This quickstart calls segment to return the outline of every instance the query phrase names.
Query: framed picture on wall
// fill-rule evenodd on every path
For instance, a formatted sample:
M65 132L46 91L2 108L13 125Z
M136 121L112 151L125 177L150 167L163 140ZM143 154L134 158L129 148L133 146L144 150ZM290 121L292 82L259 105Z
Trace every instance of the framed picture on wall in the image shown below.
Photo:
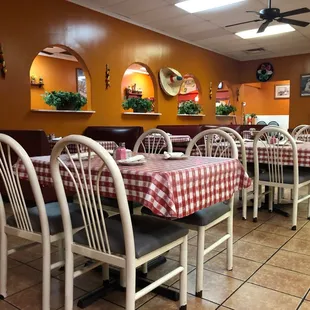
M79 68L76 69L77 92L81 94L80 95L86 98L87 98L87 90L86 81L86 77L84 73L83 69Z
M290 98L290 86L289 84L285 84L283 85L275 85L275 99L285 99Z
M300 95L303 96L310 96L310 74L303 74L302 76L301 74L300 89Z

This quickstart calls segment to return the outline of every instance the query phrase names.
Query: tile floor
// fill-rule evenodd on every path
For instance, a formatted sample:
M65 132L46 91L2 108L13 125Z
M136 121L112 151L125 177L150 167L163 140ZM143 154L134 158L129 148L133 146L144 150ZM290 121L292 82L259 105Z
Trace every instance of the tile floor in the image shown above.
M203 299L194 297L195 283L195 268L196 236L195 232L190 232L188 268L188 309L199 310L223 309L260 310L290 309L310 310L310 222L306 220L306 205L300 205L298 228L296 232L290 230L290 219L277 214L260 211L258 223L251 222L251 209L247 221L242 221L240 211L235 211L234 228L234 271L227 271L225 267L226 259L225 246L222 246L208 254L205 259ZM8 287L8 296L5 301L0 301L0 310L40 310L42 265L40 244L33 248L12 255L9 260ZM79 309L76 305L78 298L101 285L101 276L94 271L80 277L75 282L74 298L76 299L74 309ZM160 308L164 310L178 309L177 303L165 299L152 293L137 301L137 309L148 310ZM52 276L51 309L63 309L64 291L64 278L61 270L54 270ZM116 310L124 309L124 293L114 292L90 306L86 309L93 310L101 309ZM178 259L178 249L168 252L167 263L149 272L148 277L153 280L176 266ZM225 225L220 224L206 232L206 243L211 242L225 232ZM9 244L13 246L24 242L16 238L9 238ZM178 278L168 281L169 286L178 288ZM52 260L57 259L57 248L53 248ZM75 264L83 264L86 260L80 257Z

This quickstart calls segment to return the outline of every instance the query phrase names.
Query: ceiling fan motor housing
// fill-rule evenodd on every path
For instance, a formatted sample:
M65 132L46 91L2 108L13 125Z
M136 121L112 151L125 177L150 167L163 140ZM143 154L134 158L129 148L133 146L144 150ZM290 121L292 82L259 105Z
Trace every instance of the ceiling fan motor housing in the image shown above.
M280 9L276 8L266 8L259 11L260 17L260 18L268 20L272 20L278 17L280 17Z

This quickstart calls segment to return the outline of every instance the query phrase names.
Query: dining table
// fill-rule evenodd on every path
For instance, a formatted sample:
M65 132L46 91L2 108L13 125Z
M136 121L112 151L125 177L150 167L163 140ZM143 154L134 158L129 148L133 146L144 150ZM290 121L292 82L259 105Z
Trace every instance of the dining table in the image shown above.
M164 159L163 155L144 154L146 161L144 165L130 166L118 165L123 178L127 197L129 202L137 202L148 208L156 215L170 219L182 218L202 209L223 201L229 200L237 191L250 186L252 182L238 159L222 158L212 158L196 156L185 157L181 159ZM44 186L54 186L50 171L50 156L31 157L40 184ZM99 182L100 197L116 198L113 182L108 170L104 167ZM107 285L87 294L79 300L78 305L84 308L119 286ZM180 294L173 289L161 285L154 292L172 300L178 300ZM71 193L75 190L73 182L66 169L60 165L60 171L65 189ZM91 170L95 175L102 166L102 161L97 155L90 159ZM16 162L19 179L25 180L29 179L22 162ZM137 277L136 282L138 287L142 288L152 283L137 271ZM165 257L160 257L152 262L153 266L148 265L148 271L165 262ZM66 154L61 154L61 158L70 168L70 162ZM86 160L83 166L85 170L90 161ZM119 273L115 271L115 279L119 279ZM111 275L113 270L109 270Z
M114 151L118 146L115 141L106 141L96 140L99 144L105 148L105 149ZM70 153L77 153L77 145L75 144L70 144L67 146ZM55 144L61 139L57 138L48 141L50 146L51 152ZM81 146L80 149L81 152L83 152L87 149L85 147Z

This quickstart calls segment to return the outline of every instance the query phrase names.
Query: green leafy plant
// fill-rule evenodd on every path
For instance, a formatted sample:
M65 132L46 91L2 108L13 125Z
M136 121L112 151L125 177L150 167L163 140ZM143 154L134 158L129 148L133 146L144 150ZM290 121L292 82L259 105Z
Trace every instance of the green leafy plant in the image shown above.
M200 104L192 100L188 100L181 103L178 109L178 114L198 114L202 112L202 108Z
M220 104L220 105L216 107L216 115L229 115L231 113L236 111L237 110L236 107L229 104Z
M50 106L54 106L58 110L79 110L87 103L87 99L79 94L79 93L60 91L53 91L49 92L45 92L43 96L43 98L44 102Z
M123 102L122 105L123 109L126 110L133 109L134 112L138 112L142 113L151 112L152 110L152 101L145 99L132 97Z
M253 118L257 118L257 115L254 113L252 113L248 115L252 116L250 117Z

